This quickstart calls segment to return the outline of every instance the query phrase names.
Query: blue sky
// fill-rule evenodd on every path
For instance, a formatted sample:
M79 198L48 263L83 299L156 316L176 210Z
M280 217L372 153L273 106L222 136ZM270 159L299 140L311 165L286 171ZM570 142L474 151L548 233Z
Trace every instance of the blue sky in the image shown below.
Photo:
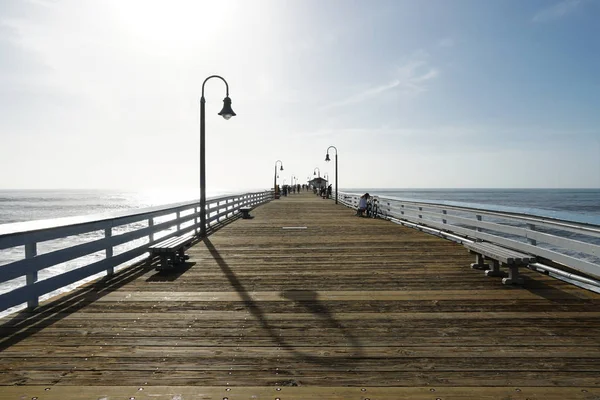
M207 82L207 187L213 191L270 187L275 160L282 159L285 170L280 177L290 182L292 174L304 181L317 168L334 176L333 163L324 163L326 147L334 145L339 149L340 187L463 188L600 187L600 0L526 1L435 0L421 1L276 0L256 1L0 0L0 170L0 188L91 188L140 189L160 186L194 188L198 186L199 100L202 82L208 75L219 74L227 79L236 116L227 122L217 116L225 93L221 81Z

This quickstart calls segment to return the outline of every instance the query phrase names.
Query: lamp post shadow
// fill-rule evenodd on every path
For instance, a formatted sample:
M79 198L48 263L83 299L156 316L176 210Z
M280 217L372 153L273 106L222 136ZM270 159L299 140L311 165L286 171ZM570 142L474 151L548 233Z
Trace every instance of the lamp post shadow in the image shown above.
M282 297L293 301L302 307L308 310L313 314L324 320L326 326L339 330L346 339L350 345L356 352L356 356L361 356L362 352L362 346L359 340L337 320L333 316L328 308L319 301L317 292L309 290L294 289L290 290L282 291Z
M298 358L308 362L323 365L328 365L333 363L349 365L359 362L362 355L362 350L361 345L357 338L355 337L335 319L328 309L319 302L317 293L313 291L301 290L291 290L282 292L282 297L295 302L309 310L312 313L325 320L327 326L338 329L342 332L343 336L347 338L350 345L353 350L351 354L345 355L340 357L336 356L317 356L305 353L296 348L293 344L288 343L278 332L279 328L270 324L266 317L264 312L256 301L250 295L242 283L237 277L212 243L208 237L202 239L210 253L242 300L247 309L267 333L274 343L283 349L289 351Z

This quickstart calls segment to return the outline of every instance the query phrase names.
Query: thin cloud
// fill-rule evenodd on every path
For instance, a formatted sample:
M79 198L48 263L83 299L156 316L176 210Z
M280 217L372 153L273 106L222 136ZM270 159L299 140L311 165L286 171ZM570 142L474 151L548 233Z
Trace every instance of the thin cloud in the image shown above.
M443 39L439 41L438 46L447 48L454 47L455 43L454 39L447 37L448 38L443 38Z
M26 0L26 2L31 4L48 8L51 8L57 5L57 4L55 1L51 0Z
M549 22L560 19L566 16L574 11L578 7L582 4L582 0L565 0L546 8L540 10L533 16L532 21L538 23Z
M427 90L430 82L439 76L439 70L429 65L427 62L420 59L413 59L397 69L396 77L392 80L384 84L377 85L343 99L329 104L323 107L323 109L328 109L345 106L358 103L365 101L385 92L396 90L406 94L418 94Z

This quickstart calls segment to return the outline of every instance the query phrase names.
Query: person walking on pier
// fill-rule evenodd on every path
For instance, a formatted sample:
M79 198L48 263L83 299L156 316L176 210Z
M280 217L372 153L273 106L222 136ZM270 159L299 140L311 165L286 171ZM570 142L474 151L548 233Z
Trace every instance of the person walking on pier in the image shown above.
M362 196L360 197L356 215L359 216L363 216L363 213L366 211L367 207L367 200L368 200L370 196L368 192Z

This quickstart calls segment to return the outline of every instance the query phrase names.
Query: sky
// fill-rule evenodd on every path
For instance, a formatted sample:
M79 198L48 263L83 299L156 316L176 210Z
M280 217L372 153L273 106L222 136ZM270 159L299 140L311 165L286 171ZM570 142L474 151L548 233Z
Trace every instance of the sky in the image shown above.
M0 189L107 189L194 188L199 186L199 103L204 79L216 73L227 80L235 116L228 121L218 116L225 96L224 82L213 78L206 83L206 185L209 191L271 188L277 159L284 164L278 182L305 181L316 173L334 178L335 163L323 161L329 145L338 149L339 188L600 188L600 0L408 0L232 0L224 1L202 0L0 0ZM337 151L329 150L332 161Z

